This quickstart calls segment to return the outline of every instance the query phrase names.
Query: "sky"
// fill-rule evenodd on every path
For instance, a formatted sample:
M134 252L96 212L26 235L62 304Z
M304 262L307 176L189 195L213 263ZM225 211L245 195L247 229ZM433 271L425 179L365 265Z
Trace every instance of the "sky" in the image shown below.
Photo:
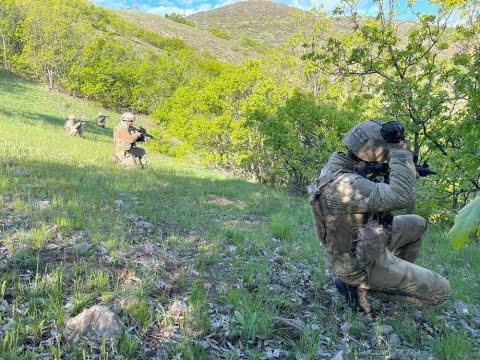
M210 10L236 2L245 0L92 0L93 3L100 6L110 8L121 8L136 9L160 15L175 13L187 16L197 12ZM273 0L273 2L285 4L297 8L305 10L309 10L313 7L323 5L326 11L332 11L338 4L340 0ZM372 0L359 0L361 14L370 16L375 15L375 7ZM426 0L416 0L415 10L421 13L435 13L435 8ZM399 0L400 5L398 19L409 19L413 18L411 11L407 7L408 0Z

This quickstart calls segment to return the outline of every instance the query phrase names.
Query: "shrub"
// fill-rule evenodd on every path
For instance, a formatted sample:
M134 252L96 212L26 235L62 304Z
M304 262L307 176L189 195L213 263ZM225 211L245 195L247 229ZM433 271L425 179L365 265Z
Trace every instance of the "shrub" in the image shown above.
M218 29L214 28L209 28L208 31L211 34L219 38L227 40L231 39L231 36L224 32Z
M171 14L166 14L165 17L166 18L168 19L188 26L195 27L195 24L192 22L188 20L183 16L179 14L173 13Z

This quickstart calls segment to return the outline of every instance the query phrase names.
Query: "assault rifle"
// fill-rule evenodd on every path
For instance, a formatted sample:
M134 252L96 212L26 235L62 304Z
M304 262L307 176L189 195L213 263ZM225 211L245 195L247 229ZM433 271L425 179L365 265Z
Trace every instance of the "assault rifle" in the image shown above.
M76 128L83 127L86 123L90 122L89 121L82 118L81 118L77 120L76 121L74 127Z
M141 142L148 140L153 139L154 139L154 137L146 131L146 129L142 127L136 128L132 126L133 129L137 131L141 134L140 138L136 141Z
M374 182L379 182L378 177L383 177L383 182L388 183L389 181L389 168L388 163L366 163L366 165L360 169L359 168L358 174L359 174ZM431 175L437 174L437 172L430 170L428 162L424 162L423 165L417 165L415 161L415 168L420 177L425 177Z

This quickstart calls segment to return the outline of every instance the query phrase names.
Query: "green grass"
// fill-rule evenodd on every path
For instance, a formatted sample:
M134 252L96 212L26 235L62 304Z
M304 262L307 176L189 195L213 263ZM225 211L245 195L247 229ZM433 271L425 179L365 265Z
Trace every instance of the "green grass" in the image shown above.
M148 150L149 169L123 170L110 162L113 149L111 133L120 115L44 89L5 72L0 72L0 117L2 154L0 158L0 252L7 254L0 258L0 359L33 359L43 355L53 359L98 357L121 359L145 359L160 350L166 358L217 359L222 353L228 358L265 358L268 347L280 349L287 358L315 359L320 350L334 355L343 336L339 328L345 321L351 324L350 337L344 340L354 359L383 359L387 356L410 359L409 348L418 349L442 359L450 359L455 350L465 358L472 358L478 351L478 342L448 315L454 311L449 303L431 309L421 309L408 305L394 304L374 320L344 308L332 286L318 242L314 236L308 203L305 198L291 196L196 164L173 159ZM457 251L452 250L442 230L431 228L418 263L445 275L451 282L453 299L463 300L472 310L479 304L479 246L475 242ZM115 348L106 343L68 342L61 333L67 319L98 303L116 309L127 331L122 332ZM110 115L106 130L88 124L83 138L69 137L62 131L67 114L74 113L92 119L100 110ZM392 324L401 344L378 334L378 327L383 324ZM293 330L277 319L298 319L305 328ZM187 305L182 314L171 313L171 305L181 300ZM139 119L140 124L148 127L149 119ZM150 223L152 227L142 227L141 220ZM216 350L208 341L225 351ZM374 305L381 311L383 303Z

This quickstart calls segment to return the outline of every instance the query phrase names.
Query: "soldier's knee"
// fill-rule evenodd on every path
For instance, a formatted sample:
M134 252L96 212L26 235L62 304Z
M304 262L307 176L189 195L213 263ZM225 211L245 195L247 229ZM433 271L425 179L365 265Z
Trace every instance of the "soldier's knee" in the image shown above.
M424 233L427 228L428 226L427 220L422 217L417 215L413 215L415 219L416 225L424 229Z
M136 155L138 158L142 158L146 157L146 151L144 149L140 148L136 148Z
M393 223L398 225L397 226L407 225L425 228L427 227L427 221L422 217L418 215L414 214L409 214L407 215L398 215L393 218Z
M418 215L412 214L406 215L398 215L393 218L392 226L395 232L407 232L413 235L414 237L417 233L420 238L425 234L427 229L428 225L426 220L422 217Z

